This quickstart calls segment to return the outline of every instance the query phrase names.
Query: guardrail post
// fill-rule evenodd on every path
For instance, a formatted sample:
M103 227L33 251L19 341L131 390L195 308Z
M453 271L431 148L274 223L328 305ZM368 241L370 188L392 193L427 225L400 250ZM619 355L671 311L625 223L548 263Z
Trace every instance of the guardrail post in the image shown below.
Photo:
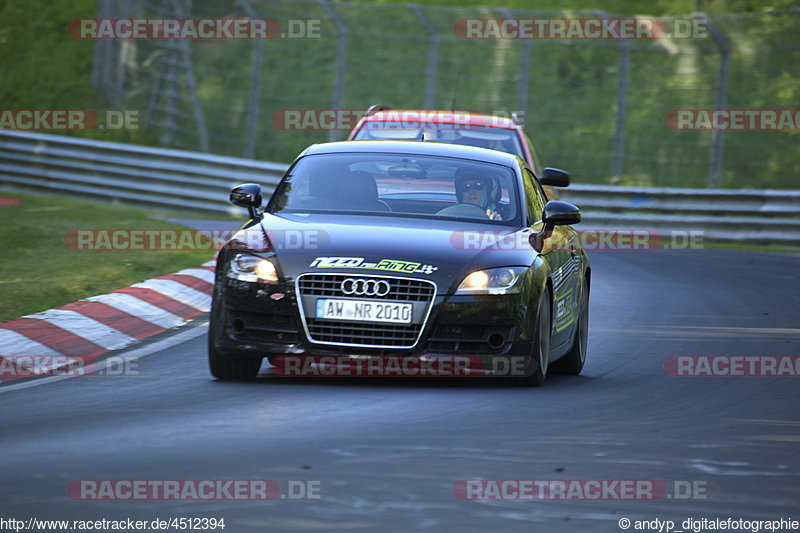
M328 17L336 27L338 38L336 50L336 61L332 102L332 110L342 110L344 106L345 78L347 57L348 41L349 32L347 26L334 10L328 0L317 0L325 12ZM336 130L332 129L329 133L329 140L334 141L338 139L338 134Z
M439 34L436 28L427 17L421 7L417 4L408 4L412 10L420 23L425 29L428 35L429 43L426 72L426 80L424 98L424 109L435 109L435 100L438 71L440 40Z
M719 48L720 54L715 94L715 108L720 110L725 108L728 83L728 70L730 55L730 45L728 40L717 27L712 24L708 16L703 13L694 14L704 21L711 37ZM724 141L722 129L712 129L712 144L710 160L709 188L718 187L721 181L722 173Z

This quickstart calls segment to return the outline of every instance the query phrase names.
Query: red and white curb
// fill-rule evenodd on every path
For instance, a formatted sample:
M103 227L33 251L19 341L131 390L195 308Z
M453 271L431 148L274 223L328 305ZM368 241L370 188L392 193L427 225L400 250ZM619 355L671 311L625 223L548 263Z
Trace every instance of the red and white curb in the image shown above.
M0 323L0 382L26 377L51 374L58 369L79 361L85 364L110 351L119 349L185 323L210 310L215 261L210 261L198 267L155 278L101 295L88 298L49 310Z

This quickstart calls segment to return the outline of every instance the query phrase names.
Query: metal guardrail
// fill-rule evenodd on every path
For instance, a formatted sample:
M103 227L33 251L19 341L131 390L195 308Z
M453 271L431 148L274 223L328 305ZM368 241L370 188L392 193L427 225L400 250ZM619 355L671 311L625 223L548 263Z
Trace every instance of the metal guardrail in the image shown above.
M563 191L563 196L567 196L578 205L583 204L605 209L644 209L655 212L695 211L705 213L765 216L800 215L800 191L788 190L729 190L707 189L655 188L580 185L576 184Z
M287 165L183 151L82 139L64 136L0 130L0 187L26 191L45 192L171 209L180 208L209 213L242 213L227 202L230 187L242 182L260 183L266 192L273 191ZM584 213L582 228L602 228L702 231L705 238L713 240L738 241L800 245L800 190L726 190L643 188L577 185L559 191L560 198L580 206Z
M576 204L583 209L583 227L685 231L702 231L704 238L721 241L772 243L800 245L800 190L737 190L623 187L609 186L572 185L559 192L560 199Z
M273 190L286 169L286 165L184 151L82 139L72 137L12 131L0 131L0 186L24 191L56 193L90 199L103 199L151 207L187 209L209 213L241 213L241 209L228 204L228 195L232 186L244 182L258 182L267 191Z

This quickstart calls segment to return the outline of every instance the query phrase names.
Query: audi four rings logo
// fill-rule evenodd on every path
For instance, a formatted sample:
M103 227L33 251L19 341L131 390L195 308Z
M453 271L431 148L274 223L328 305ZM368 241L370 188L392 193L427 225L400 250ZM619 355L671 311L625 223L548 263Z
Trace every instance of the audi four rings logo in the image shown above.
M384 280L364 279L346 278L341 284L341 289L343 293L347 295L368 296L384 296L388 294L391 288L389 282Z

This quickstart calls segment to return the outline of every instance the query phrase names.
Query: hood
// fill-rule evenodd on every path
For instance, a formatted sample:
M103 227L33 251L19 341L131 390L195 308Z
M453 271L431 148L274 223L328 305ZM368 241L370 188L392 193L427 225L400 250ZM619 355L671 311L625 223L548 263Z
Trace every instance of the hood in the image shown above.
M440 292L452 292L457 284L469 273L475 270L505 266L527 266L532 264L537 254L527 243L528 230L503 226L455 221L387 216L299 213L277 215L266 213L259 225L267 235L280 272L286 278L292 280L298 275L307 272L348 272L377 275L394 275L434 280L439 287Z

